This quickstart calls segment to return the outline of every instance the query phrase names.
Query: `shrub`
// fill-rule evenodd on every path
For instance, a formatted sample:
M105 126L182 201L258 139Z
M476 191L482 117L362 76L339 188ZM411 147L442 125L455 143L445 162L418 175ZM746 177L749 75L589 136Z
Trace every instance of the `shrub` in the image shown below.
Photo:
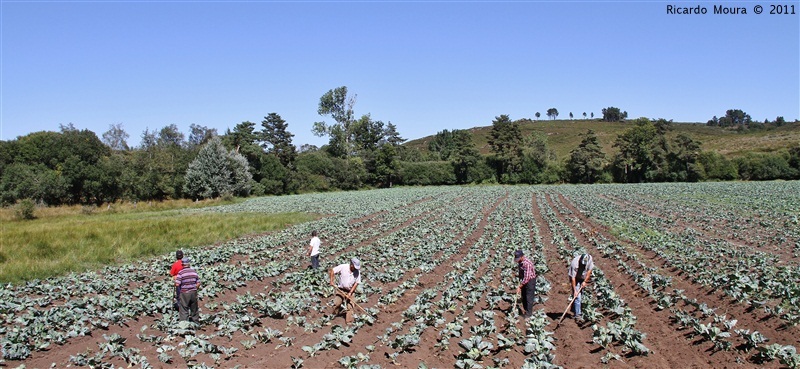
M31 220L36 218L34 212L35 208L35 204L33 200L29 199L23 199L17 206L15 212L16 218L20 220Z

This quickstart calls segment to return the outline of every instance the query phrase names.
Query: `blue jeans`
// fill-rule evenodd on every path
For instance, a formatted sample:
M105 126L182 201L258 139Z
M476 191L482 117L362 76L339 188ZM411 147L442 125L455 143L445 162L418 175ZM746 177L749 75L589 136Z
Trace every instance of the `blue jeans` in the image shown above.
M318 269L319 267L319 254L316 255L312 256L311 257L311 265L312 269Z
M573 310L575 317L580 317L581 315L581 297L582 293L579 293L577 297L575 299L573 305ZM580 290L583 284L583 281L579 282L576 281L576 289Z

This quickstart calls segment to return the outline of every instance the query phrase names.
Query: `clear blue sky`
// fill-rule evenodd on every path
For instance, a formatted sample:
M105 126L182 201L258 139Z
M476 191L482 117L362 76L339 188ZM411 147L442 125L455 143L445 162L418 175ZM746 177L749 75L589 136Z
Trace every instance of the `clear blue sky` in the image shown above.
M312 122L327 120L316 113L320 96L330 89L344 85L359 96L354 111L396 125L404 138L415 139L443 130L490 125L495 116L508 113L512 119L529 118L554 106L563 118L592 113L599 116L603 107L617 106L633 117L665 118L680 122L703 122L732 108L743 109L760 122L780 115L789 120L800 119L800 4L795 0L782 2L795 5L795 15L770 15L768 2L552 1L502 2L420 1L412 2L330 1L296 2L114 1L0 1L2 31L2 96L0 140L8 140L40 130L58 131L60 123L101 134L119 122L130 135L129 144L138 145L142 132L176 124L187 136L192 122L224 131L247 119L259 125L264 116L275 111L287 121L295 143L321 145L328 140L311 135ZM706 15L668 15L667 4L707 7ZM746 6L747 15L713 15L713 4ZM754 15L754 5L765 6L765 14Z

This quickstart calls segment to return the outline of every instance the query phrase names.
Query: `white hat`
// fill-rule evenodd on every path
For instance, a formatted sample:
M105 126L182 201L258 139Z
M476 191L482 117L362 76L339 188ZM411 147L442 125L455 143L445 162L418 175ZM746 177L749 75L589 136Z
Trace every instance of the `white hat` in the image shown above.
M360 262L358 258L354 257L351 260L351 264L356 268L354 269L360 270Z

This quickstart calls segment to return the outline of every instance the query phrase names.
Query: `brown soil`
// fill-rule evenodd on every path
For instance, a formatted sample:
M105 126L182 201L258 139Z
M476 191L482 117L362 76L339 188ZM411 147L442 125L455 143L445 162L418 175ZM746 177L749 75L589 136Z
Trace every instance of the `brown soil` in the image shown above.
M656 268L659 274L672 277L672 288L684 289L686 295L717 308L718 313L740 321L736 327L760 331L775 343L798 345L796 328L783 329L778 321L728 299L724 295L693 283L654 253L636 244L613 237L607 227L581 213L576 205L562 195L552 199L549 193L533 192L529 198L533 219L532 224L526 224L532 246L537 233L542 241L542 249L531 249L533 255L544 257L549 271L543 275L552 285L547 302L534 308L544 310L551 321L547 329L554 332L555 364L568 368L740 368L761 367L737 351L715 351L710 343L697 341L675 325L668 310L659 311L645 291L638 287L632 277L619 269L615 260L604 256L581 229L595 229L602 237L622 245L648 267ZM465 321L462 332L466 337L451 338L448 351L435 346L441 327L428 327L422 332L420 344L413 351L401 353L393 363L387 356L396 351L379 340L397 322L403 323L389 338L408 333L413 322L404 321L403 313L414 303L419 293L429 288L446 289L452 284L446 277L454 268L453 263L474 254L484 238L492 216L510 216L509 194L482 203L483 209L461 228L455 226L449 241L465 240L461 248L438 251L430 257L432 261L442 261L432 272L424 273L418 268L407 270L398 280L374 284L385 293L418 276L418 283L400 296L396 302L386 305L378 304L379 296L369 296L361 306L380 310L373 325L362 325L350 344L334 350L320 351L312 358L300 348L314 345L336 325L344 325L344 317L336 317L327 325L308 331L298 325L288 325L287 320L259 316L258 312L248 311L260 321L259 332L268 327L281 330L284 337L294 337L293 345L286 347L277 339L248 350L241 342L252 338L238 331L229 338L214 336L210 340L213 344L240 349L231 358L222 357L216 364L208 354L198 354L195 361L219 367L268 368L289 368L293 357L302 358L304 368L339 368L338 359L360 353L370 355L369 361L360 364L378 364L382 367L417 367L420 363L439 368L453 367L459 352L458 341L469 336L470 328L481 323L474 313L488 308L487 291L479 291L482 295L477 304L463 314ZM604 271L607 278L638 319L636 328L647 335L644 344L654 352L647 356L623 356L621 361L600 362L607 351L592 343L592 326L575 324L570 315L556 328L556 323L566 308L569 288L565 276L568 261L560 257L552 237L562 231L551 228L550 215L542 213L540 206L551 211L594 257L596 266ZM154 368L186 367L186 363L176 351L169 352L174 361L167 364L159 362L157 348L164 344L179 346L183 339L158 344L140 341L140 327L153 325L161 316L141 316L125 326L111 326L107 331L95 330L91 336L72 339L62 346L54 345L46 352L36 352L25 362L7 361L8 368L23 364L30 368L67 367L71 356L85 352L96 353L104 335L116 333L127 339L126 347L140 350ZM383 220L392 210L377 212L348 221L352 228L324 236L330 240L361 230L377 230L376 234L325 258L337 261L345 251L366 249L387 236L409 227L436 226L449 208L465 200L460 198L434 209L422 211L395 225L384 224ZM239 295L290 291L294 286L281 283L281 276L248 282L246 286L224 292L212 300L219 305L233 303ZM504 333L513 308L510 303L502 301L493 309L499 333ZM509 359L509 368L521 367L526 357L519 346L509 351L493 352L492 357ZM236 256L228 262L257 264L277 260L275 254ZM308 311L303 315L308 322L325 321L331 303L322 298L320 309ZM490 276L492 281L501 281L509 275L509 271L478 268L475 277ZM297 239L275 247L279 254L306 240ZM398 208L403 209L431 203L432 198L422 198ZM223 309L209 309L206 301L201 301L201 314L215 314ZM120 367L129 366L123 359L106 357L105 361ZM207 324L197 334L214 335L215 325ZM640 205L614 199L619 205L645 211ZM285 272L297 272L306 267L305 259ZM489 257L505 259L511 258L494 249ZM164 335L159 330L147 329L144 334ZM468 232L466 226L479 220L477 228ZM452 320L457 313L447 312L443 318ZM501 242L502 232L495 235L494 244ZM611 347L612 353L621 353L621 347ZM779 367L778 362L766 363L766 367ZM443 299L440 290L433 302ZM490 360L484 360L483 365L494 365ZM371 353L365 348L370 345L375 347ZM521 318L518 328L525 330Z

